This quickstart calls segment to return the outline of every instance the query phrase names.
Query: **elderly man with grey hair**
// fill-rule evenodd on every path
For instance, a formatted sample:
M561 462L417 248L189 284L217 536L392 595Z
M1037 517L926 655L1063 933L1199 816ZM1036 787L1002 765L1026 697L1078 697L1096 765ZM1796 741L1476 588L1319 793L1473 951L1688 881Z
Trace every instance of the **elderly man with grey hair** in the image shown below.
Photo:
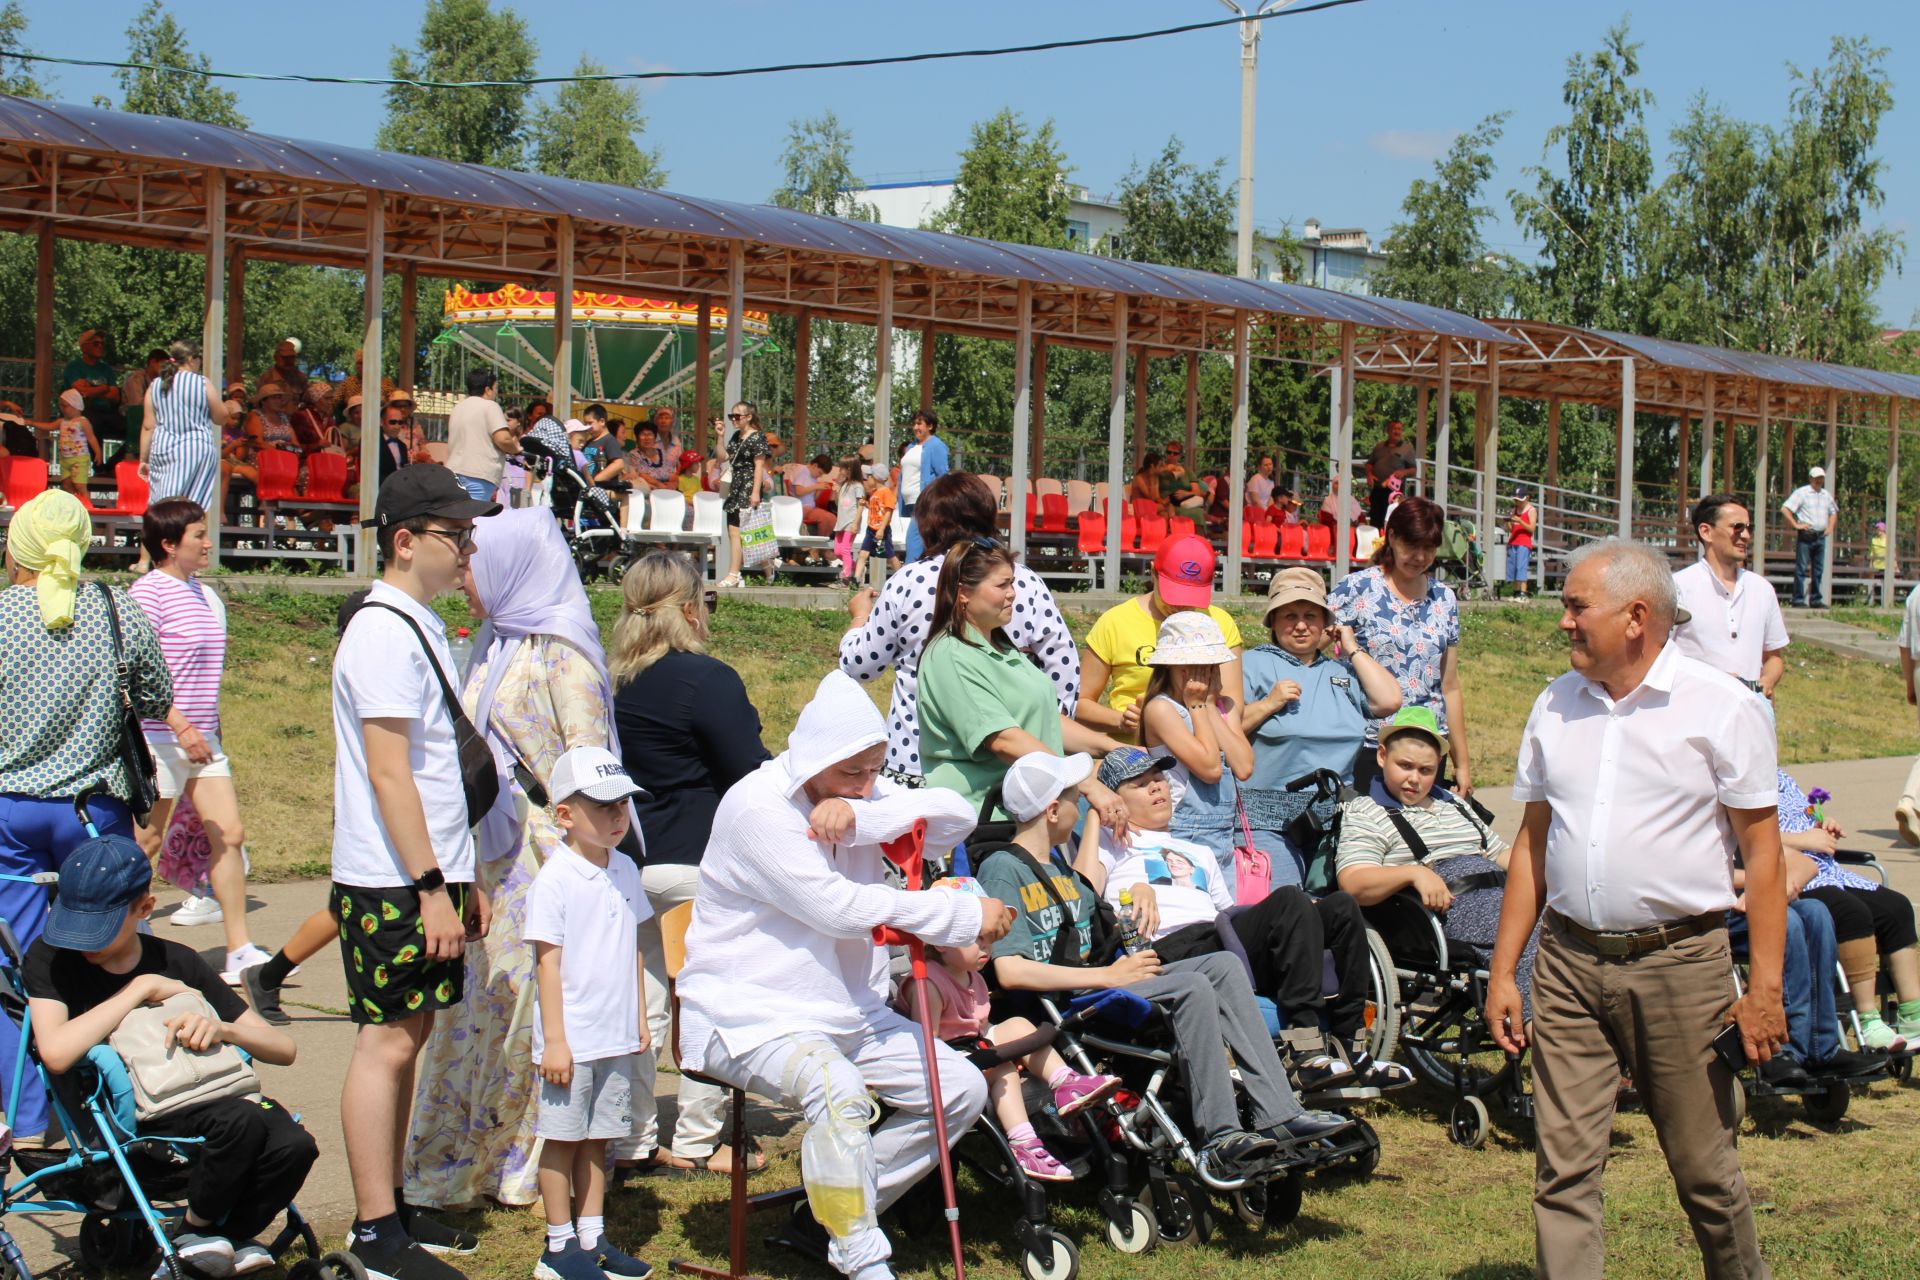
M1486 1014L1501 1046L1515 1053L1532 1042L1537 1134L1535 1208L1538 1275L1556 1280L1602 1276L1605 1261L1601 1189L1620 1074L1629 1073L1654 1124L1709 1278L1768 1277L1736 1153L1733 1061L1765 1062L1785 1040L1782 975L1786 907L1776 808L1775 736L1763 706L1731 676L1683 654L1670 639L1678 598L1665 554L1638 542L1612 540L1584 547L1569 560L1560 626L1569 643L1571 669L1539 695L1523 735L1513 793L1527 808L1511 854ZM1725 920L1729 908L1747 913L1751 972L1745 995L1736 998ZM1544 907L1530 1026L1523 1023L1514 968ZM1737 1044L1714 1040L1731 1023ZM1736 865L1744 865L1744 894L1736 886Z

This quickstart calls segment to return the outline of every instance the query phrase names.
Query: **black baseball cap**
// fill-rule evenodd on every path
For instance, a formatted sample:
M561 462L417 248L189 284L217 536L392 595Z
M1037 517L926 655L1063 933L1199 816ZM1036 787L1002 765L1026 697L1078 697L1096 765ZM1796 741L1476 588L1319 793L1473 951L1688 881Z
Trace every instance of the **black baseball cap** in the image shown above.
M448 519L475 519L496 514L502 510L500 503L472 499L449 468L435 463L415 463L400 468L379 486L375 515L364 526L378 529L390 527L411 519L430 516Z

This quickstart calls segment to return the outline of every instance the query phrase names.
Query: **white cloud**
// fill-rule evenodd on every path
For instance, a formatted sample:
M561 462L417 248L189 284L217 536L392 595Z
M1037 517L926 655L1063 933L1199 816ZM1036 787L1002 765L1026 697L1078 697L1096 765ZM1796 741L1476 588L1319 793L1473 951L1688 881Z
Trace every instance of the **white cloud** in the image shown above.
M1431 161L1445 154L1459 134L1459 130L1396 130L1375 131L1367 140L1370 148L1379 154L1393 159Z

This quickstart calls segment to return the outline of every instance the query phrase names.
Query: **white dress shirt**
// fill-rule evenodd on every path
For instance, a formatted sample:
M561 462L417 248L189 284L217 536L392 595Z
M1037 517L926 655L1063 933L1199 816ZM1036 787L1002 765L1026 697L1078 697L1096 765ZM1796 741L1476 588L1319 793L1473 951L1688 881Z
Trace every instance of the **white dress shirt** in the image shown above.
M1571 670L1551 683L1535 702L1522 738L1513 793L1518 802L1546 801L1551 808L1545 860L1546 904L1576 922L1596 930L1636 930L1731 907L1736 896L1732 874L1738 847L1725 809L1773 809L1777 802L1777 758L1772 725L1760 700L1725 673L1686 655L1669 642L1637 688L1616 702L1602 686Z
M1703 558L1674 574L1680 604L1692 614L1690 621L1675 628L1672 638L1683 653L1744 680L1758 681L1766 653L1787 648L1789 637L1773 586L1763 578L1741 567L1731 591Z

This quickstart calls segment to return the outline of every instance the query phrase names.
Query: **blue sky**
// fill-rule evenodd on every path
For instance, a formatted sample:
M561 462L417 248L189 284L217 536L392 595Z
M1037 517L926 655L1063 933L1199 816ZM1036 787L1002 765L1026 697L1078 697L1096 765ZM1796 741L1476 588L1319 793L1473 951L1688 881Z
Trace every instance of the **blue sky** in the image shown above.
M1596 46L1606 26L1631 11L1646 83L1658 99L1649 123L1663 161L1668 129L1699 91L1743 119L1782 120L1792 84L1786 64L1823 65L1833 36L1867 34L1886 47L1897 107L1882 123L1885 203L1878 216L1909 240L1909 270L1881 290L1881 310L1889 324L1920 324L1920 149L1907 142L1920 133L1920 7L1909 1L1671 0L1639 9L1553 0L1367 0L1359 5L1268 23L1261 47L1256 174L1256 224L1364 226L1379 238L1395 218L1410 180L1423 175L1454 134L1496 110L1512 111L1492 188L1496 248L1528 252L1507 213L1506 191L1529 183L1546 130L1563 116L1560 94L1568 55ZM833 109L854 134L857 170L874 182L950 175L971 123L1006 105L1055 124L1080 183L1110 192L1135 158L1152 156L1172 132L1201 160L1237 156L1238 41L1231 27L1148 42L1006 58L645 86L649 144L662 148L675 190L758 201L773 189L787 121ZM520 0L540 47L540 72L564 75L586 49L615 70L694 69L997 45L1126 32L1225 15L1213 0L1109 0L1104 4L818 0L699 0L698 4L604 0ZM338 0L318 8L217 0L174 0L191 39L219 68L384 76L390 48L418 35L419 4ZM385 110L379 88L238 84L242 105L260 130L347 144L370 144ZM46 53L117 57L140 0L94 0L82 5L29 4L31 46ZM58 68L54 98L80 102L116 92L107 71Z

